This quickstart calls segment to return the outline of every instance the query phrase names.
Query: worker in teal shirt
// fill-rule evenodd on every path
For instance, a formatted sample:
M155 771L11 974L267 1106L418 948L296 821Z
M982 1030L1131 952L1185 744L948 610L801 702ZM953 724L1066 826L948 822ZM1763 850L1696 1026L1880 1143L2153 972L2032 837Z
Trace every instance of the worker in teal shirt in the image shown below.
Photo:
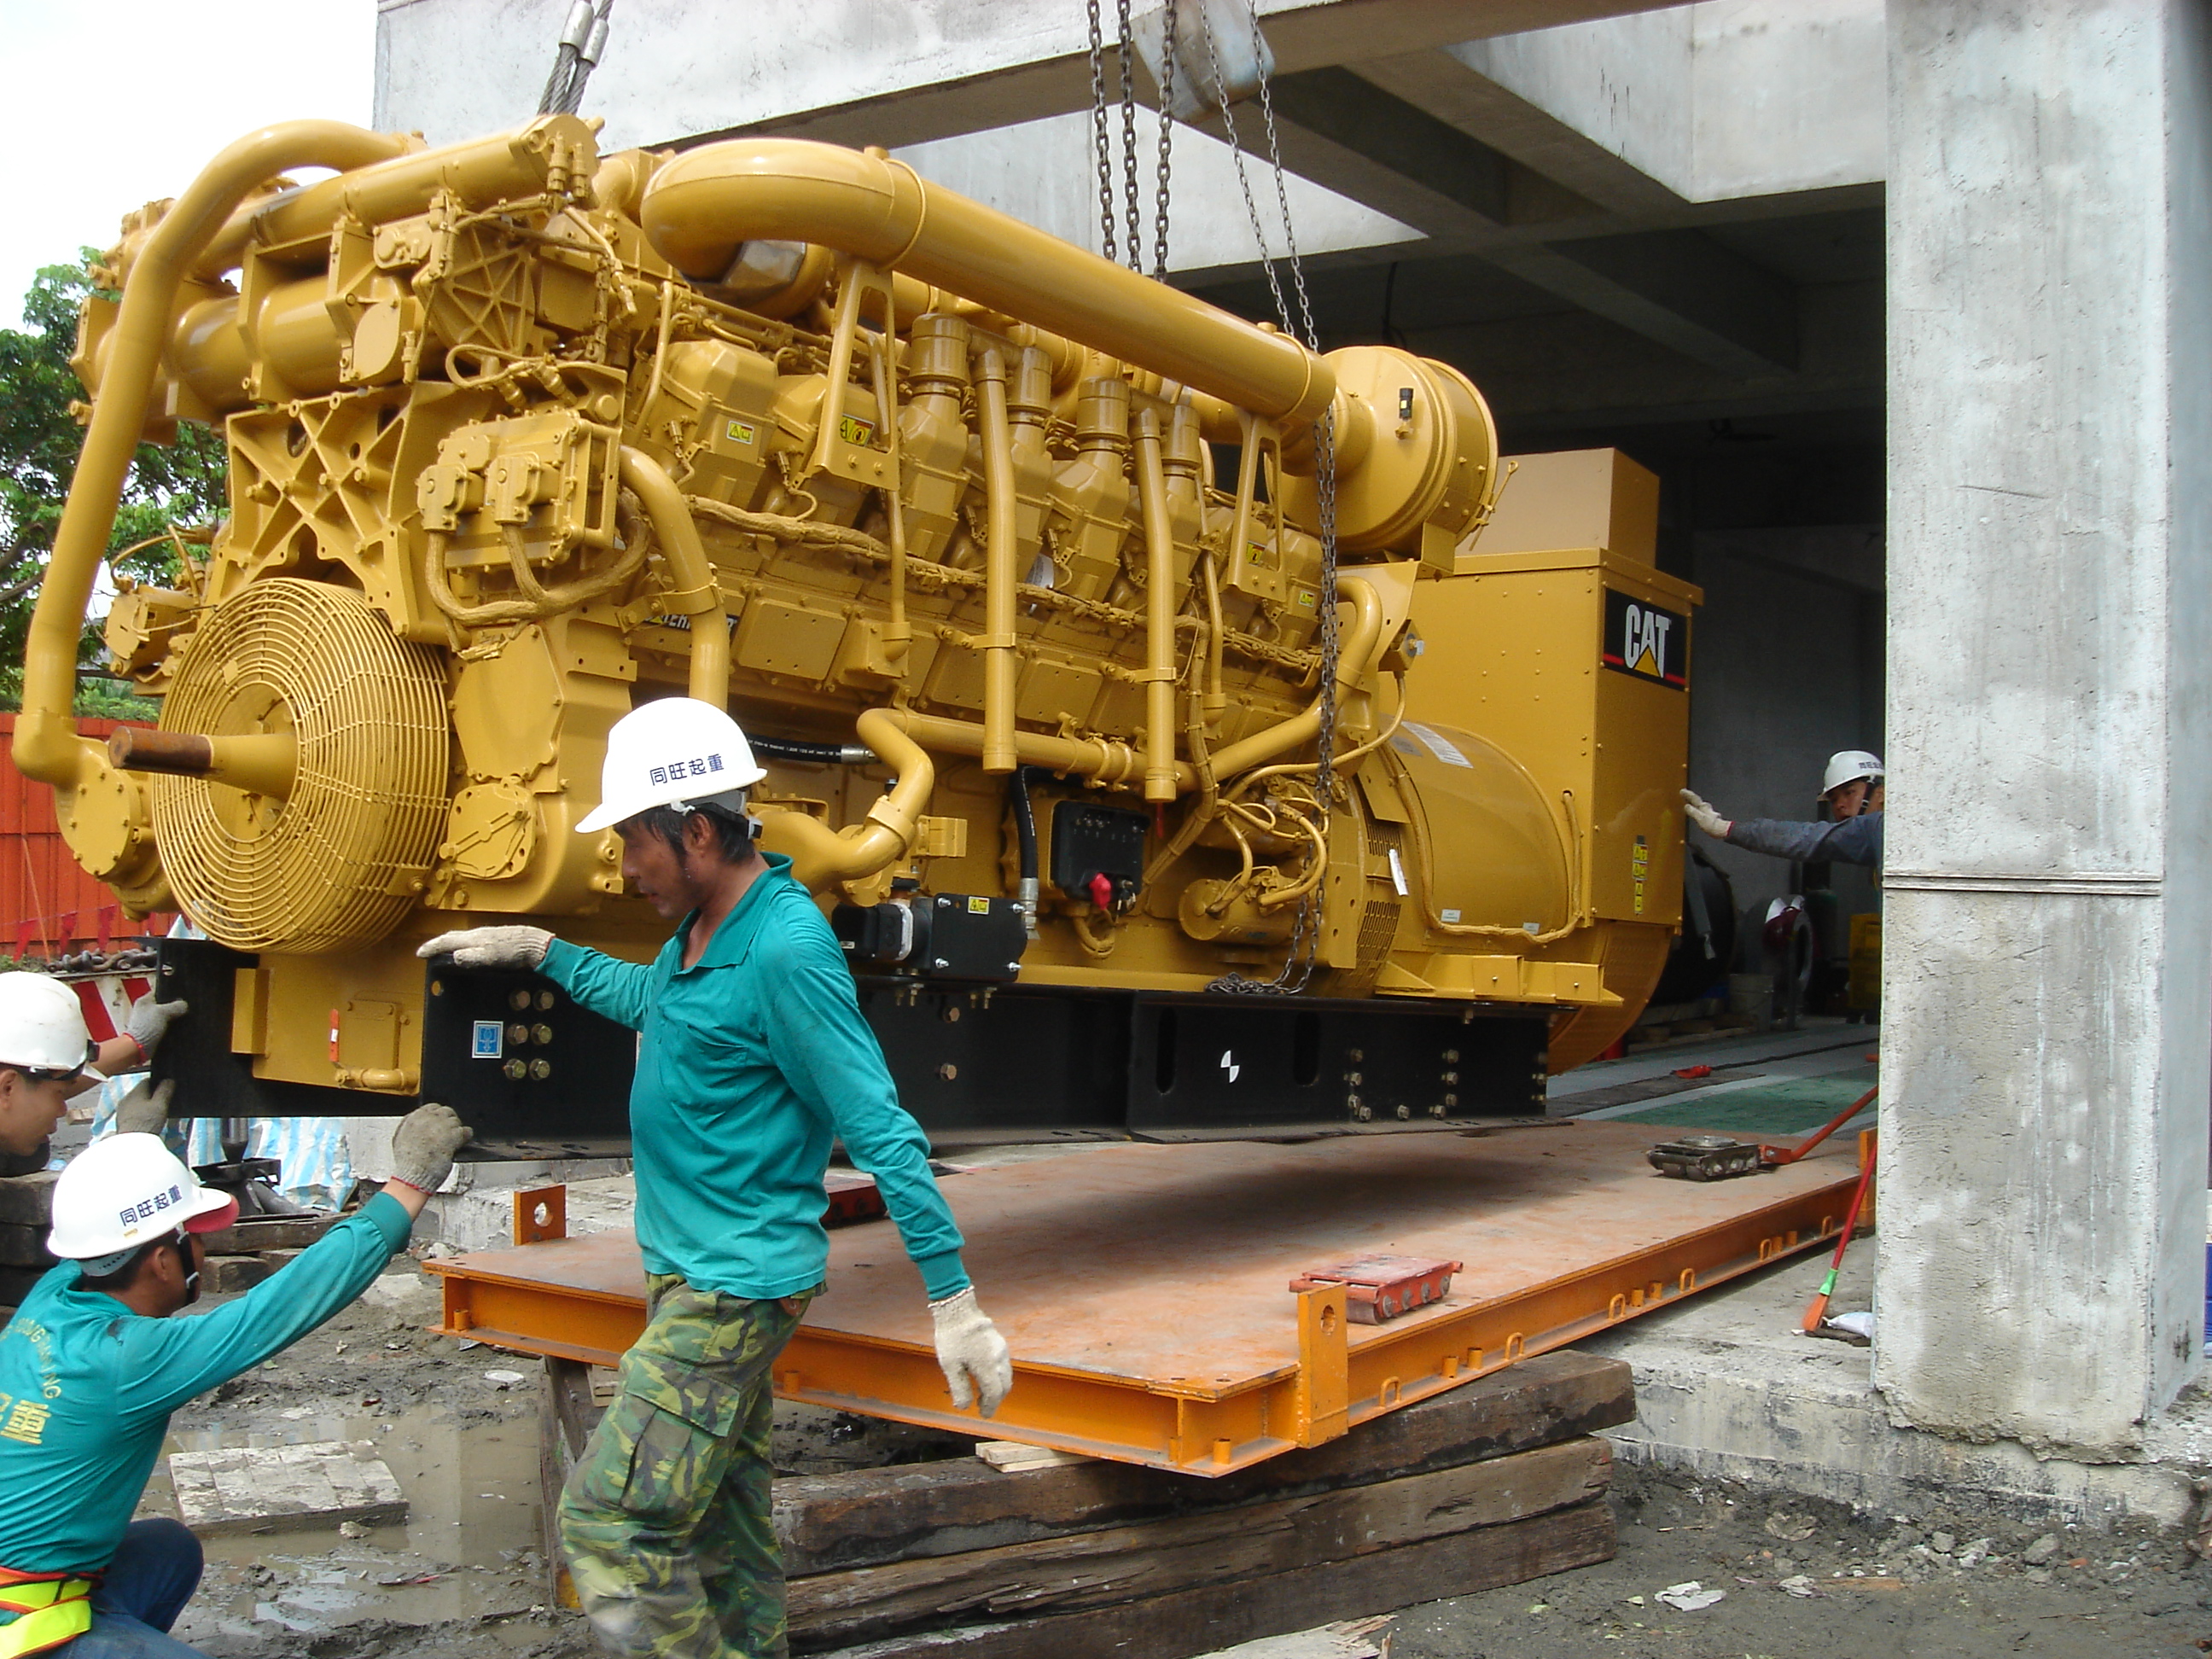
M0 1334L0 1659L47 1653L75 1659L175 1659L197 1652L166 1634L198 1584L202 1560L197 1540L174 1521L131 1520L177 1407L274 1356L350 1304L406 1242L427 1194L442 1183L469 1133L447 1106L428 1105L408 1116L394 1133L392 1178L382 1193L252 1291L204 1316L172 1318L198 1299L203 1234L230 1224L236 1200L204 1188L155 1134L132 1127L94 1144L64 1170L54 1187L49 1249L63 1261L40 1279ZM167 1114L165 1091L125 1102L125 1125Z
M540 969L588 1008L641 1032L630 1104L639 1243L648 1275L648 1326L623 1361L623 1385L562 1496L559 1521L573 1583L603 1645L617 1655L758 1659L787 1652L782 1577L769 1509L772 1365L822 1282L827 1260L823 1181L833 1138L875 1179L929 1297L938 1357L955 1406L993 1413L1012 1380L1007 1346L980 1308L960 1261L961 1237L928 1168L927 1138L902 1107L829 924L780 855L759 853L744 792L763 775L737 724L707 702L671 697L634 709L609 732L600 805L577 826L584 833L617 829L626 882L678 928L651 965L623 963L520 925L465 930L434 938L421 951L468 967Z

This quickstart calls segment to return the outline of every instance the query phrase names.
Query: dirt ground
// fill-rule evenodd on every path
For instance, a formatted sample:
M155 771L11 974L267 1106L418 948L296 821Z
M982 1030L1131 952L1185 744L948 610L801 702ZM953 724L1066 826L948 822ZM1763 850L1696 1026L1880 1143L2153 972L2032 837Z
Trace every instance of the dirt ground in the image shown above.
M1404 1610L1395 1626L1395 1659L1973 1659L2017 1653L2055 1659L2185 1659L2212 1650L2212 1573L2171 1536L2081 1533L1959 1506L1901 1516L1870 1515L1619 1465L1613 1489L1621 1547L1614 1561L1499 1590ZM178 1447L365 1438L377 1444L411 1501L406 1526L216 1540L203 1589L175 1633L216 1659L424 1659L467 1651L490 1659L582 1659L596 1651L577 1617L546 1607L536 1461L538 1396L532 1364L425 1333L434 1293L419 1273L389 1273L362 1302L279 1358L179 1413L173 1426ZM957 1447L921 1432L793 1408L779 1415L777 1461L793 1474L947 1454ZM1661 1604L1658 1593L1693 1582L1723 1599L1692 1612ZM174 1502L157 1480L146 1509L159 1513Z

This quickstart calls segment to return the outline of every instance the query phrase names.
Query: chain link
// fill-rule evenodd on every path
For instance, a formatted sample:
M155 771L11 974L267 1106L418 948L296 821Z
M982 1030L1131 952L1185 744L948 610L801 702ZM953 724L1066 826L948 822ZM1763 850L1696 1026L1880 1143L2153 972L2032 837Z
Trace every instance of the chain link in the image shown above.
M1087 0L1094 155L1098 175L1103 256L1115 264L1119 259L1113 187L1113 172L1103 64L1103 45L1100 0Z
M1135 87L1135 55L1130 0L1117 0L1118 44L1122 145L1121 155L1126 222L1127 263L1132 270L1141 273L1143 267L1143 222L1139 192L1138 157L1139 148L1137 126Z
M1210 67L1249 219L1280 328L1317 352L1319 340L1291 214L1255 0L1248 0L1250 32L1264 129L1297 307L1295 317L1276 267L1245 163L1245 153L1208 14L1201 13ZM1329 832L1334 789L1333 765L1339 711L1337 672L1341 646L1339 622L1335 444L1333 406L1315 424L1316 506L1322 545L1321 592L1319 596L1320 673L1315 790L1324 842ZM1236 988L1295 994L1304 989L1315 970L1321 896L1318 888L1301 902L1289 955L1273 981L1244 981ZM1209 989L1233 988L1218 980Z
M1168 273L1172 118L1176 68L1176 27L1177 0L1164 0L1162 14L1162 67L1158 87L1159 123L1157 163L1154 278L1164 282Z

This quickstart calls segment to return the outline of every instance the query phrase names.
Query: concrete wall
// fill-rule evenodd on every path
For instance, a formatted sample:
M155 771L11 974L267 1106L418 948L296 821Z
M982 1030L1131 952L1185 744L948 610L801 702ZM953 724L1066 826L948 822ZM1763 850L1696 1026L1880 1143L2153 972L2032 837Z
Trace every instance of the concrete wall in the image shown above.
M1890 809L1882 1084L1883 1188L1877 1376L1894 1410L1921 1426L2112 1455L2136 1449L2142 1425L2199 1369L2211 939L2212 619L2206 615L2212 512L2202 459L2212 441L2212 242L2206 210L2212 73L2194 0L2061 5L2034 0L1893 0L1890 12Z
M1702 3L1475 42L1449 49L1462 62L1564 122L1688 200L1700 202L1813 190L1879 180L1885 176L1883 4L1881 0L1705 0Z

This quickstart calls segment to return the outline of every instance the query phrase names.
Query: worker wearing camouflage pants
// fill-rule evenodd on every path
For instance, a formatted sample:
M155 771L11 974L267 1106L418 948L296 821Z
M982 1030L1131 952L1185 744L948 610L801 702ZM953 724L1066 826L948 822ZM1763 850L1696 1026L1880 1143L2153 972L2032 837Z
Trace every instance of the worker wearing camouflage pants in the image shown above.
M994 1413L1013 1378L1008 1345L981 1309L961 1257L962 1237L931 1173L927 1136L902 1108L830 926L784 855L758 849L744 791L765 775L727 713L701 701L668 697L641 704L609 732L599 806L576 827L620 835L623 883L677 929L651 964L619 960L520 924L449 933L419 947L465 969L538 969L590 1010L640 1032L630 1099L637 1241L647 1276L649 1325L622 1363L622 1389L565 1489L557 1519L578 1597L604 1647L625 1659L780 1659L787 1652L783 1586L771 1515L771 1370L828 1269L824 1180L833 1141L873 1176L927 1298L937 1356L953 1407Z
M621 1392L597 1429L561 1499L559 1530L580 1601L617 1652L666 1656L716 1652L716 1639L739 1654L780 1655L786 1651L784 1582L770 1516L771 1365L795 1329L811 1294L756 1301L694 1290L673 1274L649 1277L648 1328L623 1359Z

